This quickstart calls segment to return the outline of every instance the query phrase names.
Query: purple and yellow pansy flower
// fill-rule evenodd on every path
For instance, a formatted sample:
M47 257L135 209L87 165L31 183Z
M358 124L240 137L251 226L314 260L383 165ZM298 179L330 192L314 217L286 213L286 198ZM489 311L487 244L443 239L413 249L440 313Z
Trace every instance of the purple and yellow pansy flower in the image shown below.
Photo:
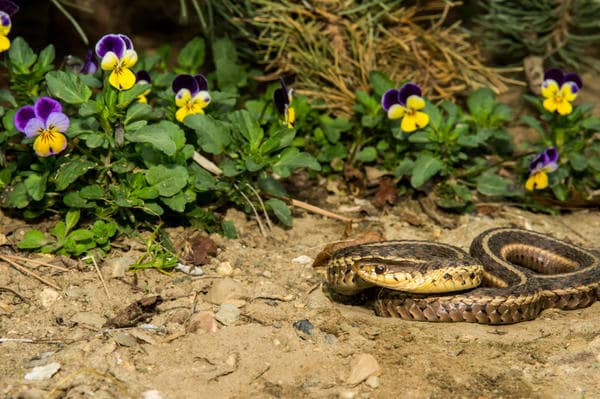
M381 101L382 108L386 111L389 119L398 119L402 118L400 127L403 132L410 133L418 129L426 126L429 122L429 117L426 113L421 111L425 106L425 102L421 95L421 89L417 84L409 82L405 84L399 89L389 89L383 95Z
M83 74L91 74L91 75L95 74L98 69L99 65L98 61L93 51L89 49L84 59L80 69L79 72Z
M33 106L30 105L19 108L16 113L14 119L15 127L29 138L35 137L33 147L37 155L41 157L45 157L58 154L65 149L67 145L67 141L66 137L63 133L69 128L69 118L62 111L61 103L49 97L42 97L37 100Z
M548 173L555 171L558 167L558 162L559 154L556 148L550 147L537 155L531 162L529 167L530 175L525 184L526 190L531 191L544 189L548 187Z
M550 112L557 112L561 115L567 115L571 113L573 109L571 102L575 100L577 94L582 87L582 79L575 73L568 73L564 74L560 69L552 68L544 72L544 80L542 84L541 93L544 98L543 107Z
M280 81L281 87L276 89L273 94L273 100L275 108L282 117L284 123L288 128L292 128L295 122L296 117L295 113L295 109L291 105L293 98L293 94L294 92L292 88L288 88L283 79L281 77Z
M95 48L97 56L101 59L100 67L104 70L111 71L109 78L109 83L118 90L128 90L136 83L136 76L130 68L134 66L138 58L131 41L126 35L120 34L107 34L98 41Z
M19 8L16 4L9 0L2 0L0 3L0 52L4 52L10 48L11 43L8 37L9 32L10 33L12 26L11 16L15 14L19 9Z
M150 84L152 80L150 75L147 71L143 70L140 70L135 73L136 79L136 83L145 84ZM146 90L142 93L142 94L137 97L138 102L143 103L147 103L148 101L146 96L150 93L150 89Z
M172 84L172 89L175 94L175 103L178 108L175 115L177 120L181 122L189 115L196 114L204 114L204 110L210 102L211 98L208 92L208 81L203 75L199 74L193 76L188 74L177 75Z

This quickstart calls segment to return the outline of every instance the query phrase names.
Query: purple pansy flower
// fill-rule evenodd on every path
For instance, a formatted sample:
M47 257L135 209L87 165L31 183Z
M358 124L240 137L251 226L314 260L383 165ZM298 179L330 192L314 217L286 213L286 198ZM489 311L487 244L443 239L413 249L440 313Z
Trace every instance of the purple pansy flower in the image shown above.
M140 70L135 73L136 77L136 83L145 84L150 84L152 80L150 75L147 71L143 70ZM137 98L139 103L148 103L147 98L146 96L150 93L151 89L147 89L149 90L146 90L140 95Z
M176 120L182 122L187 115L204 113L204 109L210 104L211 98L208 92L208 81L203 75L199 74L194 76L187 74L177 75L172 84L172 89L175 93L175 102L178 109L176 112Z
M15 127L29 138L36 137L33 146L35 151L38 156L45 157L57 154L64 150L67 145L67 139L63 133L69 128L69 119L62 111L61 103L49 97L42 97L37 100L33 106L28 105L20 108L15 114L14 121Z
M85 74L95 74L98 69L99 65L98 61L93 51L92 50L88 50L80 70L80 73Z
M15 14L19 9L18 5L9 0L0 0L0 52L7 51L10 47L10 41L7 37L12 27L11 16Z
M292 128L295 122L295 111L291 104L293 100L293 95L294 91L292 88L288 88L283 78L280 78L280 83L281 87L276 89L273 94L273 99L274 105L279 114L284 118L284 123L288 128Z
M389 89L383 95L381 101L382 108L386 111L389 119L398 119L402 118L401 125L401 130L408 133L424 127L429 123L429 116L420 110L425 107L425 102L421 95L421 89L417 84L408 82L399 89Z
M525 188L530 191L537 189L545 189L548 185L548 174L558 169L558 164L559 154L556 148L551 147L536 155L530 163L529 168L530 175L525 184Z
M561 115L566 115L571 113L573 108L570 102L574 101L578 93L583 86L581 78L577 74L572 72L564 74L559 68L551 68L544 72L544 80L542 84L541 93L544 98L543 107L550 112L557 112Z
M102 59L100 65L103 70L111 71L109 78L109 83L119 90L128 90L135 84L136 80L135 75L130 68L134 66L137 61L137 54L133 48L132 42L126 35L120 34L107 34L98 41L95 48L97 56Z

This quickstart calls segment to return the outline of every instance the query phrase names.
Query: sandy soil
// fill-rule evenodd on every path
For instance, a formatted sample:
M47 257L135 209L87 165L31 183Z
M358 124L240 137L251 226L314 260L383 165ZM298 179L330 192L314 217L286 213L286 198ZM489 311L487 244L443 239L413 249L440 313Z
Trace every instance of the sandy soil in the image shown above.
M0 344L0 396L6 398L140 398L148 390L157 390L163 398L310 398L451 398L600 398L600 302L585 309L571 311L547 310L534 321L505 326L411 322L377 317L367 307L331 302L322 284L323 275L308 263L298 263L302 254L313 259L326 243L340 238L345 227L340 222L308 214L296 219L293 230L274 228L269 238L262 238L254 222L233 213L241 237L232 241L214 236L220 251L198 278L178 272L168 275L149 270L110 279L112 263L109 258L100 265L110 294L108 298L94 269L86 264L65 273L38 267L38 273L62 287L58 292L4 264L0 264L0 287L8 287L29 300L29 305L10 292L0 290L0 338L29 339L33 342L5 341ZM457 228L445 229L436 224L413 202L403 202L370 222L361 224L354 230L379 229L388 239L417 238L451 243L466 249L477 234L493 226L513 225L541 231L586 246L597 246L600 235L600 212L588 210L560 216L539 215L500 205L486 215L465 215L454 218ZM137 299L158 294L164 299L147 322L159 328L105 328L104 323ZM23 378L35 366L60 363L60 371L44 381L28 381ZM242 313L228 326L211 319L223 303L236 305ZM375 359L372 370L376 376L359 383L350 381L360 372L359 359ZM191 232L179 228L169 233L176 242L184 242ZM309 335L293 325L307 319L314 327ZM135 257L140 252L135 250L126 255Z

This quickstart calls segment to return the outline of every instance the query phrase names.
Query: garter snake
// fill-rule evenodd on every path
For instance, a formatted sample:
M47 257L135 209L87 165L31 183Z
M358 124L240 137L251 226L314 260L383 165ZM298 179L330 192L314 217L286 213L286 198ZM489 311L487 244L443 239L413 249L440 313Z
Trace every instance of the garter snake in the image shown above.
M533 319L545 308L575 309L588 306L600 296L600 253L539 233L522 229L505 227L487 230L473 240L469 253L451 245L427 241L405 240L375 242L350 246L336 250L329 256L327 267L328 283L333 290L343 295L352 295L369 288L375 291L373 305L377 315L420 321L460 321L490 324L507 324Z

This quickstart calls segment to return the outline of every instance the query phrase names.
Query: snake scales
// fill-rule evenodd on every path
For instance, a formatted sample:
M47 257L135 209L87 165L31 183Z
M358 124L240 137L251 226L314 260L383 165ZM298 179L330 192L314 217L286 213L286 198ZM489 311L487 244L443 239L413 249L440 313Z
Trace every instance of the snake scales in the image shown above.
M490 324L509 324L533 319L545 308L573 309L589 306L600 296L600 253L535 232L513 228L495 228L484 232L473 240L469 254L454 246L434 242L409 240L376 242L349 246L336 250L330 255L327 265L328 283L333 290L343 295L352 295L369 288L373 289L373 304L377 315L420 321L460 321Z

